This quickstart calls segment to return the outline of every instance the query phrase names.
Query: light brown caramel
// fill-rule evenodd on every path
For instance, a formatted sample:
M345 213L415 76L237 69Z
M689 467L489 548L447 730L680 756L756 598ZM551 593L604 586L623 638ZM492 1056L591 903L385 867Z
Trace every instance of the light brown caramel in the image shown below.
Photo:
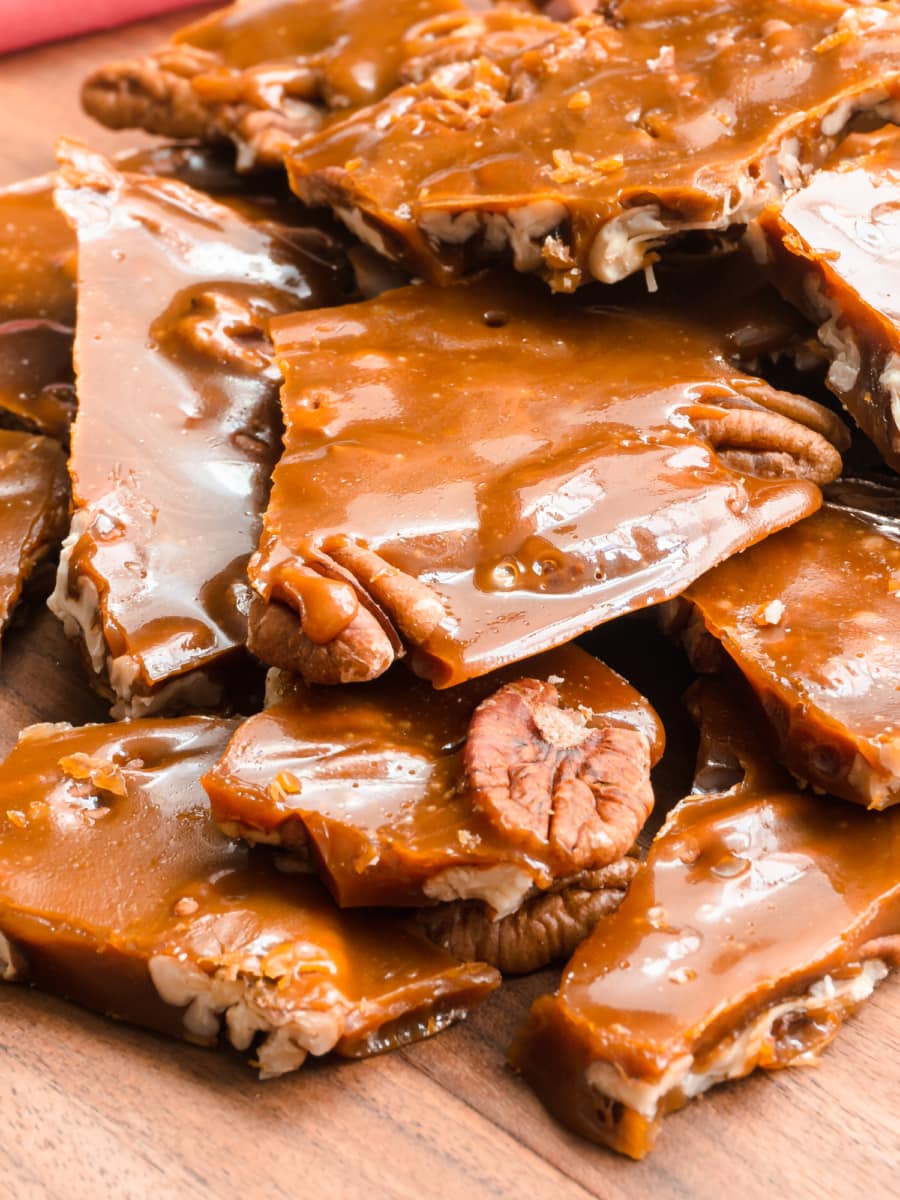
M223 750L235 724L206 717L179 720L148 720L80 728L38 726L26 731L0 770L0 977L31 983L104 1013L201 1044L213 1045L220 1034L242 1052L252 1049L264 1077L298 1067L307 1053L361 1056L428 1036L459 1017L497 983L496 973L480 964L462 965L403 923L385 914L340 912L316 881L276 871L264 851L251 851L224 836L212 822L199 778Z
M0 510L0 632L4 628L11 613L35 567L57 547L65 531L68 512L68 481L66 475L64 453L56 442L48 438L15 431L0 430L0 494L4 498Z
M741 699L709 689L698 696L708 765L744 769L743 780L729 790L690 796L674 809L618 910L575 952L556 995L539 998L510 1055L553 1114L582 1134L638 1159L652 1147L662 1117L715 1083L745 1075L760 1065L768 1069L813 1061L900 954L900 809L874 815L838 800L797 791L754 742Z
M789 197L782 206L766 208L760 218L774 280L781 291L819 325L819 339L831 361L827 383L894 470L900 470L900 206L900 134L894 126L878 134L853 136L832 165L816 174L807 187Z
M770 199L804 183L813 167L823 161L857 111L893 112L900 92L900 20L895 5L848 4L841 0L733 0L699 6L691 0L620 0L604 15L579 19L514 55L494 52L490 41L475 46L468 61L450 63L301 143L289 158L293 185L306 202L331 204L351 228L382 251L433 281L442 281L499 258L546 277L555 289L569 291L592 279L612 282L654 263L657 248L686 231L718 232L747 221Z
M166 705L204 707L221 702L223 684L216 670L245 640L248 593L244 567L255 542L278 441L277 372L265 327L271 314L332 302L344 293L342 259L332 266L322 257L321 234L272 222L279 210L239 197L226 206L176 181L122 172L98 156L74 145L64 148L57 202L78 233L78 416L73 430L71 461L75 511L51 606L85 645L97 681L132 715Z
M335 689L296 686L284 699L240 725L220 763L203 779L216 817L226 829L239 828L245 836L283 845L307 856L341 905L420 905L461 894L477 895L498 910L511 909L533 884L545 888L566 872L550 845L530 845L514 832L498 827L476 802L463 759L474 710L503 685L524 678L554 682L562 708L586 718L586 730L614 725L631 735L631 754L648 766L662 754L662 727L648 703L619 676L576 646L568 646L462 686L438 692L399 666L375 684ZM503 752L510 774L536 769L534 744L511 742ZM612 859L600 850L590 866L603 866ZM632 833L614 858L632 848ZM533 802L546 800L542 789Z
M285 452L276 469L259 552L250 563L250 578L261 600L251 615L251 646L263 660L323 683L374 678L406 647L414 670L444 687L561 643L605 620L675 595L713 563L819 507L814 479L834 478L845 433L837 420L812 402L774 390L729 363L729 342L700 297L675 288L658 304L622 295L609 308L548 295L538 283L488 275L454 288L401 287L367 303L274 320L272 332L284 378Z
M766 713L776 754L796 776L833 794L878 809L900 802L900 617L900 492L849 483L836 485L832 499L819 513L722 564L692 585L685 594L704 630L720 644L750 682ZM687 631L697 665L710 660L698 643L694 623Z

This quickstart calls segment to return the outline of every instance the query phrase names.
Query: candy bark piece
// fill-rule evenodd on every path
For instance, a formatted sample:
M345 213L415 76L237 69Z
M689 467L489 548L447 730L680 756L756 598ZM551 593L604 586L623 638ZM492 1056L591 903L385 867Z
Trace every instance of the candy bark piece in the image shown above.
M72 357L73 329L69 326L46 320L18 319L0 324L0 421L4 426L42 433L64 441L67 437L75 406Z
M176 720L152 719L88 727L37 726L25 731L0 771L0 977L31 983L106 1014L208 1046L221 1036L242 1052L256 1043L255 1056L264 1078L297 1068L308 1053L363 1056L428 1036L461 1016L497 984L496 972L480 964L462 965L391 915L339 912L317 881L276 871L265 851L253 851L225 837L213 823L199 779L224 748L235 723L199 717Z
M776 286L819 326L818 337L830 360L827 384L894 470L900 470L900 207L900 133L895 128L889 133L853 137L839 159L814 176L807 187L789 197L780 207L767 207L759 221Z
M585 1136L638 1159L651 1149L663 1116L719 1082L744 1076L755 1069L811 1063L900 957L900 809L874 815L834 799L796 790L748 732L748 716L739 702L712 689L699 696L708 757L716 775L729 766L743 767L743 779L727 791L689 796L673 810L618 910L575 952L556 995L539 998L511 1053L511 1061L560 1120Z
M422 48L414 27L433 18L464 20L468 12L460 0L394 0L387 6L372 5L369 0L243 0L177 31L170 43L148 57L106 65L93 73L84 84L82 99L88 113L112 128L140 127L154 133L213 141L229 139L237 146L240 167L279 164L290 147L320 126L328 110L370 104L396 86L402 63Z
M53 202L54 178L44 175L0 190L0 422L7 426L47 434L66 442L75 404L71 350L76 303L76 236ZM118 169L179 179L230 204L261 203L276 217L284 212L287 189L281 181L262 174L251 182L235 173L228 155L212 149L189 145L164 145L117 156Z
M74 324L75 308L75 241L64 218L53 206L53 179L49 176L42 176L0 189L0 324L19 319L40 319L70 326Z
M626 741L631 761L622 763L615 780L624 790L630 764L639 775L631 792L643 807L636 829L624 808L614 814L625 841L615 852L599 853L588 866L604 866L630 850L652 803L648 770L662 752L662 728L650 705L616 673L577 647L568 646L454 689L438 692L399 666L375 684L326 689L295 684L272 706L241 724L220 763L203 779L216 817L228 832L284 846L309 858L342 906L376 905L411 906L475 896L501 916L514 910L535 885L545 889L574 869L551 843L533 844L496 821L479 805L468 765L474 718L503 689L524 678L556 687L560 705L547 718L561 723L577 716L585 731L613 729ZM510 775L533 779L541 737L506 743L502 727L496 735ZM535 786L526 799L538 808L548 800L546 786Z
M397 90L381 102L332 124L300 145L289 158L293 186L308 203L330 204L356 233L424 277L440 282L502 256L521 271L541 273L556 290L572 290L591 279L614 282L654 262L656 249L686 231L720 232L755 217L766 202L803 182L830 151L856 112L874 110L888 116L900 95L900 19L895 6L808 0L799 6L786 0L734 0L699 7L690 0L621 0L609 15L579 19L510 60L485 54L442 67L421 83Z
M797 777L820 789L878 810L900 802L900 581L900 492L871 485L838 484L832 498L816 515L720 565L688 588L678 620L696 668L717 668L716 646L720 646L744 674L762 704L776 755Z
M245 641L248 594L244 568L256 541L278 439L277 376L265 328L271 314L332 301L341 294L341 271L304 250L304 232L271 223L269 210L242 200L237 212L178 182L120 172L102 158L72 144L64 149L57 201L79 234L79 273L77 346L79 413L73 430L71 461L75 511L51 604L71 635L82 639L97 685L116 700L115 713L134 715L168 706L216 706L224 696L223 668Z
M287 429L258 553L250 562L250 579L260 598L251 615L251 647L261 659L317 682L358 681L380 675L406 645L415 670L444 687L564 642L603 621L678 593L711 564L819 507L815 480L834 478L841 460L831 441L846 437L839 421L813 402L775 390L726 361L723 335L704 315L703 305L627 302L605 309L550 295L537 282L487 276L453 288L407 287L351 307L275 320L271 329L286 382L281 397Z
M47 555L56 549L66 530L68 514L68 482L63 451L54 440L16 431L0 430L0 571L0 632L4 627L32 572Z

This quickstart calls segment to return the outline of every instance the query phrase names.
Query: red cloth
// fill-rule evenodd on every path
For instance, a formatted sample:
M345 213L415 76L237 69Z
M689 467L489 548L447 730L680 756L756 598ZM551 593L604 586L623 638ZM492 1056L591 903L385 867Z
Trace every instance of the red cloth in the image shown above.
M107 28L197 4L199 0L0 0L0 54L44 42L65 38L95 30Z

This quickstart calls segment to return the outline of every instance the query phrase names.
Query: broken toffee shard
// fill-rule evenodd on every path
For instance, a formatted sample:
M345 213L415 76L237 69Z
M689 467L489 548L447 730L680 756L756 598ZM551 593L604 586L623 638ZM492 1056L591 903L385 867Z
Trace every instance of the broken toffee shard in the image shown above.
M28 983L121 1019L206 1046L221 1036L241 1051L253 1050L263 1078L298 1068L308 1053L364 1056L431 1035L460 1017L498 983L496 972L481 964L460 964L409 926L385 914L340 912L317 881L275 870L265 851L253 851L225 837L212 822L199 780L224 748L235 723L199 716L180 720L149 719L88 727L38 726L26 730L0 770L0 978Z
M511 59L474 51L468 61L453 62L307 138L288 158L294 187L309 204L330 204L356 234L426 278L439 282L503 257L521 271L541 273L556 290L569 291L591 280L614 282L653 263L657 248L689 230L715 235L755 217L766 202L804 183L813 168L823 162L857 112L877 112L889 120L900 96L900 17L894 4L848 4L841 0L739 0L699 6L691 0L621 0L610 15L578 19Z
M398 666L377 683L326 689L293 683L265 711L241 723L221 760L203 780L216 818L228 833L284 847L321 875L341 906L418 906L460 900L478 902L486 925L479 936L500 938L502 930L487 934L487 925L516 913L540 890L557 897L540 905L542 935L555 919L561 943L548 936L530 954L558 953L620 899L634 864L621 861L631 851L653 804L649 770L662 751L662 727L648 703L618 675L583 651L571 645L454 689L437 691ZM474 937L478 918L456 907L428 926L441 938ZM496 943L501 965L524 960L528 915L505 927L507 943Z
M818 337L831 361L827 384L894 470L900 470L900 206L900 132L894 127L876 134L851 136L838 158L780 206L767 208L759 218L764 240L754 239L761 256L768 258L775 284L819 326Z
M81 98L88 113L111 128L139 127L175 138L195 138L212 142L230 139L237 146L239 168L280 164L286 152L305 135L319 128L328 111L370 104L396 86L403 61L429 47L427 28L430 19L461 23L472 16L460 0L393 0L387 5L374 5L368 0L243 0L185 27L153 55L101 67L86 80Z
M0 430L0 572L0 633L5 627L10 615L34 569L57 547L65 532L68 515L68 483L63 450L53 439L14 431Z
M754 1071L812 1062L900 957L900 808L876 815L838 800L797 791L748 734L747 714L738 701L707 682L697 697L712 777L734 768L744 777L729 790L689 796L673 810L619 909L574 953L557 994L538 999L510 1057L554 1115L578 1132L636 1159L650 1151L663 1117L716 1084Z
M642 302L588 309L569 297L550 297L537 281L486 276L452 288L408 286L361 304L274 320L271 328L284 378L285 451L277 467L259 551L250 562L250 579L259 597L251 613L250 646L262 660L320 683L361 681L379 676L406 647L415 671L444 687L540 652L622 613L670 598L716 562L819 507L819 483L836 477L846 433L839 420L809 400L773 389L727 362L722 334L703 316L703 303L678 294L670 307Z
M900 802L900 539L900 491L849 480L826 490L827 503L819 513L725 562L693 584L666 614L668 624L680 632L696 669L716 670L728 655L750 683L761 704L776 755L796 776L820 790L878 809Z
M122 172L82 147L64 146L57 201L78 233L78 414L73 430L70 464L75 513L50 604L71 635L82 640L97 685L115 700L114 715L135 714L182 706L216 706L223 697L222 664L245 642L247 605L246 562L255 545L278 438L278 373L272 361L265 323L272 314L342 298L341 271L321 260L319 231L313 231L311 252L304 249L304 231L273 223L270 210L243 199L234 210L176 181Z

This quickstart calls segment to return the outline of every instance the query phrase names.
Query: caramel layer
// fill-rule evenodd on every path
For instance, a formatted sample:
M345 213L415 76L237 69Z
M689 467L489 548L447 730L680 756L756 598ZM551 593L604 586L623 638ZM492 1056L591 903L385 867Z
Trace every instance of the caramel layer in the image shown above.
M618 910L575 952L556 995L539 999L510 1056L553 1113L580 1133L638 1159L651 1148L662 1117L715 1083L765 1068L812 1061L884 975L900 951L900 809L874 815L836 800L793 789L788 780L747 737L747 715L735 700L708 689L699 700L712 762L743 764L744 780L726 792L691 795L674 809Z
M66 147L56 200L78 233L78 416L73 430L71 461L75 509L52 607L84 643L98 682L116 697L119 711L137 713L165 705L209 706L220 702L222 687L214 669L244 644L248 595L244 569L256 539L278 441L277 375L265 329L272 314L335 301L343 292L343 269L322 259L319 232L312 229L313 250L306 249L306 231L272 222L278 210L241 198L226 206L176 181L123 172L84 148Z
M587 729L612 724L640 732L651 746L647 767L662 754L662 726L647 702L619 676L577 647L568 646L453 689L437 692L399 666L375 684L335 689L296 686L286 698L240 725L222 759L204 780L215 818L226 828L239 828L245 836L284 845L309 857L341 906L420 905L464 895L477 896L499 913L513 909L532 885L548 887L560 872L551 850L525 846L515 834L498 828L478 806L468 781L463 754L473 713L481 702L508 682L524 678L554 682L562 708L583 713ZM533 768L537 745L511 735L506 753L511 774ZM534 804L545 801L543 789L535 789ZM610 860L599 855L591 866L603 865Z
M900 495L895 491L843 484L836 488L833 501L816 515L727 561L692 585L686 593L706 631L720 643L752 685L767 716L776 754L795 775L832 794L878 809L900 802L900 665L896 656L900 638ZM892 507L896 516L892 522L885 513Z
M627 298L607 307L549 295L537 284L486 276L449 290L423 286L396 289L364 304L277 319L271 328L284 378L285 452L276 469L259 552L250 563L251 582L264 603L251 616L252 649L264 660L319 682L362 680L381 674L405 645L416 671L444 687L561 643L601 622L672 596L720 559L815 510L820 498L811 480L833 478L841 461L827 438L842 441L840 423L810 401L776 391L730 364L727 340L700 296L675 294L655 304Z
M780 206L767 208L760 219L775 282L782 292L819 324L819 339L831 361L827 383L894 470L900 470L900 197L900 133L894 128L879 134L853 137L836 161Z
M570 291L591 279L612 282L654 263L657 249L686 231L718 232L753 218L768 200L803 184L812 168L824 160L856 112L876 110L889 116L900 93L900 19L894 5L847 4L842 1L732 0L699 6L691 1L623 0L603 15L577 19L513 56L476 43L468 61L450 63L299 144L289 160L293 185L308 203L330 203L353 230L389 256L437 282L503 257L520 270L541 273L557 290Z
M224 749L235 723L207 718L148 720L80 728L38 726L26 731L0 770L0 976L32 983L104 1013L201 1044L214 1044L220 1034L240 1051L253 1048L263 1077L301 1066L306 1054L367 1055L432 1034L459 1017L497 983L496 973L478 964L461 965L397 919L373 913L342 914L313 879L277 872L268 859L223 836L211 820L199 779Z
M45 557L56 549L65 531L68 512L68 481L66 475L64 453L56 442L48 438L14 431L0 430L0 494L3 502L0 506L0 631L4 627L33 570Z

